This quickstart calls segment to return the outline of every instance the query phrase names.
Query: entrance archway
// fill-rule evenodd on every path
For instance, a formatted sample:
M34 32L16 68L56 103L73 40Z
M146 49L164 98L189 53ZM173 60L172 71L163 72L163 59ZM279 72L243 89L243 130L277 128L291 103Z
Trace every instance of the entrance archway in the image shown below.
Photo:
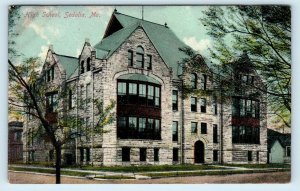
M194 162L197 163L204 163L204 144L203 142L199 140L200 141L196 141L194 147Z

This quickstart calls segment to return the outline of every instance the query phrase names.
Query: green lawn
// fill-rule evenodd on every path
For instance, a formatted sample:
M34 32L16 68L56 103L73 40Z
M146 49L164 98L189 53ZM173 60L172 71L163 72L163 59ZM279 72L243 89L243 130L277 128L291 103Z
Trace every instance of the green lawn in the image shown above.
M224 166L240 167L249 168L285 168L290 169L291 167L291 165L289 164L224 164Z

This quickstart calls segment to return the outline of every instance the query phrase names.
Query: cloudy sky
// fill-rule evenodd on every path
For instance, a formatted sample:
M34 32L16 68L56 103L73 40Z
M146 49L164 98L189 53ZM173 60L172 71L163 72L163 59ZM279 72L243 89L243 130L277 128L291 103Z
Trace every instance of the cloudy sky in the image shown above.
M110 17L115 7L121 13L140 18L142 17L142 7L140 6L54 6L23 6L21 9L21 16L17 24L16 29L19 35L16 39L16 49L21 53L23 58L39 56L43 60L50 44L53 44L55 52L62 54L76 57L80 54L85 38L89 38L92 45L98 43L102 38ZM182 41L197 51L205 56L208 54L207 49L212 43L207 35L204 27L198 19L204 15L200 12L208 7L202 6L144 6L144 19L161 24L167 23L168 25ZM74 13L82 17L72 17ZM91 18L92 12L94 14Z

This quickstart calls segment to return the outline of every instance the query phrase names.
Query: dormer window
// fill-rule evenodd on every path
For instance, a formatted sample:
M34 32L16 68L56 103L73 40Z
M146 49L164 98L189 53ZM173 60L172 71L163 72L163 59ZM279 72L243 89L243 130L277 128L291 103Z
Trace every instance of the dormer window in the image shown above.
M139 68L144 68L144 49L140 46L138 46L136 50L136 67Z
M84 73L84 61L81 61L80 68L81 74Z
M89 57L87 60L87 71L90 71L91 66L90 68L91 65L90 60L90 59Z
M48 82L55 80L54 79L54 67L52 67L48 70L47 70L46 74L46 78Z

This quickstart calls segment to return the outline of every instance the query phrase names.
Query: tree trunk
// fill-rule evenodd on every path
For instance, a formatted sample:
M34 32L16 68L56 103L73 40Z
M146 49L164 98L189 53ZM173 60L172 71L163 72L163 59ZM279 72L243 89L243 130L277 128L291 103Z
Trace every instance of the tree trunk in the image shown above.
M61 146L57 146L55 147L56 153L56 166L55 164L56 168L56 184L60 184L61 182Z

